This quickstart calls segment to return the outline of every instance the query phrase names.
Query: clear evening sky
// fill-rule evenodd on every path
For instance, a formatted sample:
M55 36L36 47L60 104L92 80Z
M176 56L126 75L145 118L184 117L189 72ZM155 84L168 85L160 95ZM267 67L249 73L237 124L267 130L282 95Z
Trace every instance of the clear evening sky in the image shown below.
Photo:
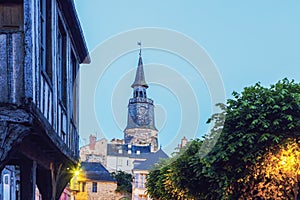
M113 138L123 138L123 131L126 125L127 115L127 103L132 94L131 88L138 59L138 54L136 42L145 40L145 46L151 46L151 40L160 43L159 38L154 35L135 35L141 32L133 34L131 50L122 51L122 46L126 46L128 41L120 41L116 44L109 39L121 38L124 33L136 30L141 30L153 27L187 36L205 50L207 57L211 59L222 80L226 98L231 98L232 91L240 91L246 86L252 85L259 81L264 85L270 85L285 77L300 82L300 1L281 1L277 0L255 1L204 1L200 0L186 1L154 0L150 1L142 0L118 0L75 0L75 4L91 56L92 62L91 66L82 66L83 70L88 71L102 64L97 62L97 48L111 47L106 51L120 52L106 67L103 73L99 74L96 85L89 85L89 78L85 76L81 77L83 84L81 91L83 102L87 99L92 99L94 114L87 112L86 105L81 104L80 108L81 114L80 125L81 145L88 143L89 133L97 134L98 138L105 137L109 140ZM205 123L212 113L212 105L211 94L215 91L210 91L205 76L196 72L190 62L179 55L173 53L167 49L160 49L159 45L155 48L144 48L143 53L146 80L149 84L148 96L153 99L156 106L156 124L160 132L159 142L167 152L171 152L184 134L190 139L198 137L209 131L209 127ZM174 46L184 46L181 40L174 40ZM86 90L94 90L93 96L84 96ZM192 45L187 53L192 54L195 49ZM188 115L182 114L183 108L192 114ZM88 115L96 115L96 123ZM169 80L165 82L159 80Z

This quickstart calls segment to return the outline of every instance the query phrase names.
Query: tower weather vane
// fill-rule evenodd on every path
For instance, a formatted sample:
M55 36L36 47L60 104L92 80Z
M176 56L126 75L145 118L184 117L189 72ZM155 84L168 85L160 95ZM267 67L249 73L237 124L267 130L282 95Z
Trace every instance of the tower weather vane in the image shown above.
M139 45L140 49L139 56L141 56L141 48L142 44L140 40L138 43L137 41L137 45Z

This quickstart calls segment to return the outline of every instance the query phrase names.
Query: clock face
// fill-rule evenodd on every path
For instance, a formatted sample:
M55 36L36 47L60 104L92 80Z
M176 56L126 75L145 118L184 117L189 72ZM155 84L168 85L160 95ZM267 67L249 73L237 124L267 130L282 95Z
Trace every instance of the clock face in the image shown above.
M143 125L148 125L149 123L149 110L147 105L135 105L131 107L129 111L130 115L130 116L136 124L140 126Z

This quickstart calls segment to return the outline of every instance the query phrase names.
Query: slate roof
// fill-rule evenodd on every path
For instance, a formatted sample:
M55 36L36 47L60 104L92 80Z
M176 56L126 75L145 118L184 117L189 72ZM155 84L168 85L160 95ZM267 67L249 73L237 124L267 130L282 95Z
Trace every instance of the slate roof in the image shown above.
M140 158L144 158L145 156L145 154L149 154L151 151L151 147L150 145L146 146L141 146L131 145L130 149L128 146L128 144L107 144L107 156L116 156L123 157ZM131 150L131 154L128 153L128 150ZM141 154L137 154L137 151L141 152L139 153ZM120 154L119 150L122 150Z
M81 167L85 174L85 176L87 179L99 181L115 182L117 181L113 178L111 176L107 169L100 163L96 162L82 162L81 165Z
M160 148L157 152L148 154L146 160L141 162L137 162L133 170L150 170L157 162L158 164L159 159L164 159L168 158L168 155L161 149Z
M143 68L143 64L141 54L140 52L139 62L138 63L138 67L136 73L135 80L131 87L133 88L138 86L142 86L143 87L148 88L148 86L145 80L144 72Z

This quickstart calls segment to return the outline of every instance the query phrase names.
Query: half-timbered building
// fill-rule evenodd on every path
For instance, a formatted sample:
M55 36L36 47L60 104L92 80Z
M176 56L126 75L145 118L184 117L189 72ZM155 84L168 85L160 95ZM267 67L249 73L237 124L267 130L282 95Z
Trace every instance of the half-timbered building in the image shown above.
M72 167L76 166L79 154L78 145L78 83L78 72L80 63L89 63L88 51L76 12L73 0L0 0L0 172L8 165L16 166L20 173L20 182L18 186L21 199L31 200L35 198L35 192L36 186L44 199L58 199L60 195L71 176Z

